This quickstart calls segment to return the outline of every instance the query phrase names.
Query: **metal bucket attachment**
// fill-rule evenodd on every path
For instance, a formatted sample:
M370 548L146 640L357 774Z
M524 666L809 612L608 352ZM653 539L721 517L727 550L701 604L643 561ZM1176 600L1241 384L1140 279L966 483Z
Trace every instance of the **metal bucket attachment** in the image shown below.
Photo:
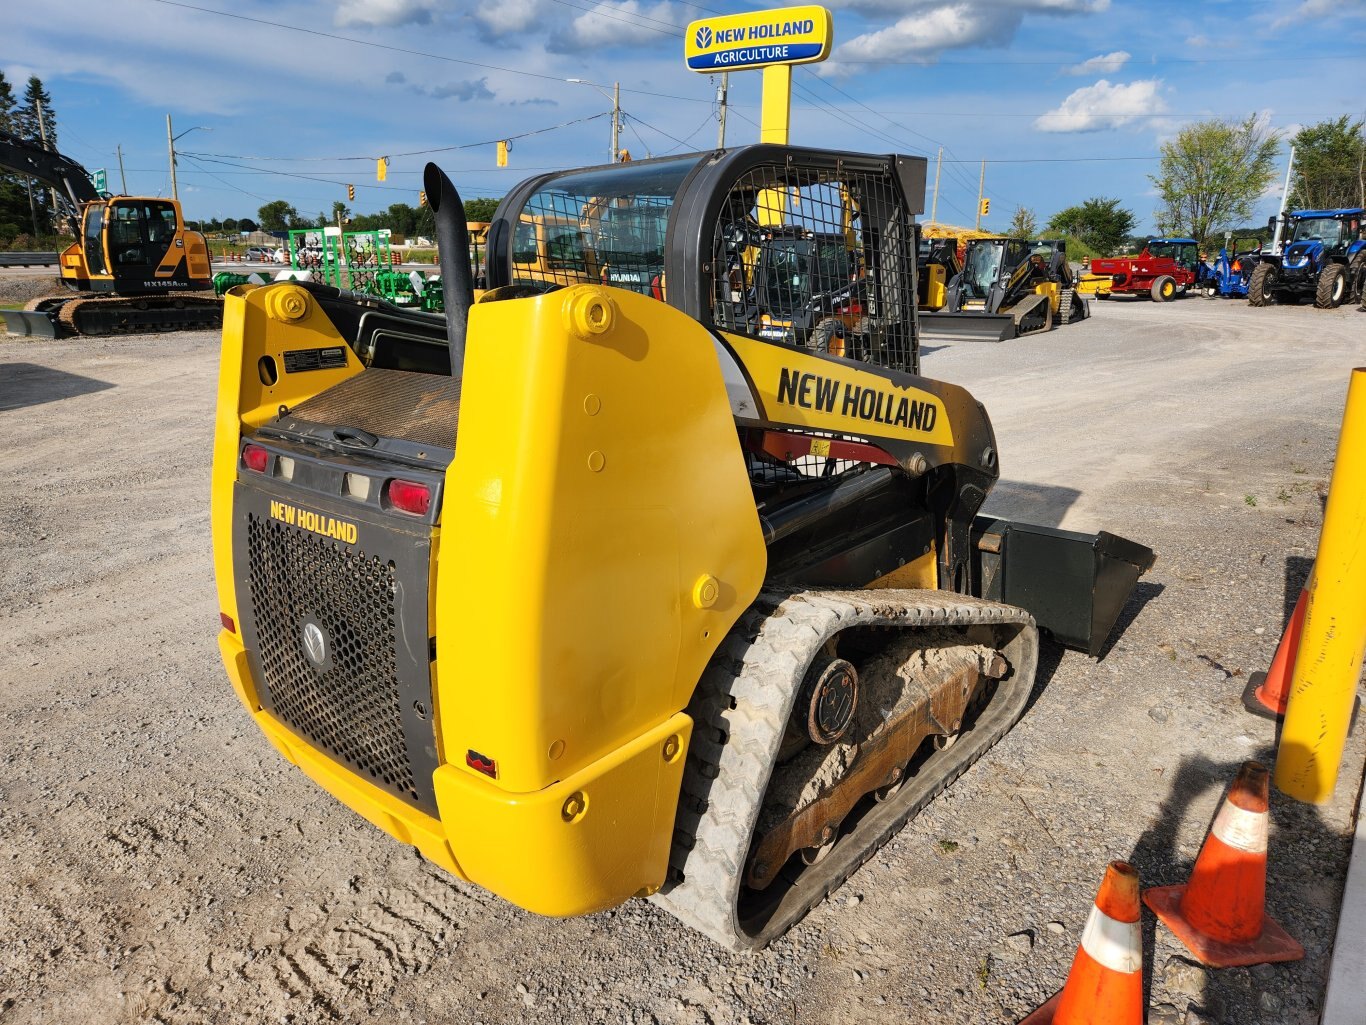
M57 335L56 325L52 317L41 311L32 311L14 310L10 311L0 311L0 318L4 319L7 332L14 335L55 339Z
M1152 567L1156 557L1150 548L1103 531L1093 535L981 516L973 524L973 545L980 596L1020 607L1031 613L1039 626L1065 645L1095 656L1102 650L1140 576Z
M919 313L921 342L946 341L999 342L1016 337L1016 320L1012 315L965 311L953 313L940 311Z

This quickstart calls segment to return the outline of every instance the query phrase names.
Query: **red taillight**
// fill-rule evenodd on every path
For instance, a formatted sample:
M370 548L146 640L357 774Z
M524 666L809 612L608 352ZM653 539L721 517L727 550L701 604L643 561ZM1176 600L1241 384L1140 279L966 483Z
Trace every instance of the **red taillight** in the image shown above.
M419 516L425 516L429 511L431 495L429 485L394 478L388 485L388 495L390 504L400 511Z
M261 447L253 444L247 444L242 451L242 462L246 468L259 473L265 473L268 460L268 451Z
M233 618L224 612L220 612L220 622L224 629L232 633L236 633L236 626Z
M469 748L466 760L469 767L492 778L497 778L497 769L495 761Z

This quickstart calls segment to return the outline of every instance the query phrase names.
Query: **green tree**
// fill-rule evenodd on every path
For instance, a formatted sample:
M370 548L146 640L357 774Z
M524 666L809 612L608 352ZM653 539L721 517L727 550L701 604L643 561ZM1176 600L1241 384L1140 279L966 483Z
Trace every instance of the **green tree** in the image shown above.
M1207 244L1217 241L1224 227L1251 218L1255 204L1276 176L1275 162L1281 147L1277 133L1254 115L1241 122L1214 120L1188 125L1172 140L1162 145L1159 175L1149 177L1157 187L1163 204L1155 218L1161 230L1186 235Z
M284 200L276 200L267 203L258 209L258 216L261 230L268 231L282 231L294 226L300 222L300 216L297 209Z
M1032 210L1021 206L1017 206L1005 233L1011 237L1031 239L1036 237L1038 229L1036 216Z
M491 221L501 199L479 197L468 199L464 203L468 221L483 222Z
M351 212L344 201L336 200L332 205L330 217L326 219L325 223L337 223L340 221L344 223L351 218Z
M36 75L29 78L23 96L9 114L10 130L19 137L35 144L40 144L45 129L49 149L57 150L57 119L50 96L43 86L42 81ZM38 232L48 233L52 232L53 216L51 189L28 183L23 187L25 192L23 223L30 223L36 216ZM31 191L33 206L29 208L27 195ZM40 107L42 112L41 122L39 115Z
M1294 137L1295 156L1289 209L1326 209L1366 205L1366 135L1363 131L1363 122L1346 115L1303 128Z
M22 227L29 219L25 185L16 175L0 173L0 249L22 231ZM0 70L0 130L14 132L14 116L16 101L12 87Z
M1120 200L1115 198L1093 197L1080 204L1068 207L1055 214L1047 224L1047 231L1071 237L1083 243L1090 249L1104 256L1112 255L1122 248L1125 241L1136 225L1136 217L1132 212L1121 207Z

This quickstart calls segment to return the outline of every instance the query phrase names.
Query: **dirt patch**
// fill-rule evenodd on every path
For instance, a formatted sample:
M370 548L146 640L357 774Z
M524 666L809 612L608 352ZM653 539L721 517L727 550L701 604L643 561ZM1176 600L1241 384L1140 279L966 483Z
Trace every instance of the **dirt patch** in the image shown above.
M58 276L32 276L0 275L0 304L16 304L25 303L32 299L50 295L69 293Z

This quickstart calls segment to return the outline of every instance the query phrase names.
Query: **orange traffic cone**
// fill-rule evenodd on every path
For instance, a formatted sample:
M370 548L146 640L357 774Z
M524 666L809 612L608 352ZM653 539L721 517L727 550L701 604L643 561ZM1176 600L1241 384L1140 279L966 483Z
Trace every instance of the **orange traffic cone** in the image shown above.
M1114 861L1109 864L1083 932L1081 942L1063 990L1028 1016L1020 1025L1142 1025L1144 1013L1138 870L1126 862Z
M1242 699L1247 710L1264 718L1277 719L1283 715L1287 705L1291 680L1305 616L1306 592L1302 589L1291 618L1280 640L1268 672L1251 674Z
M1269 785L1268 769L1258 762L1244 762L1209 831L1187 884L1152 888L1143 892L1143 901L1203 964L1223 967L1298 960L1304 958L1304 948L1264 911Z

